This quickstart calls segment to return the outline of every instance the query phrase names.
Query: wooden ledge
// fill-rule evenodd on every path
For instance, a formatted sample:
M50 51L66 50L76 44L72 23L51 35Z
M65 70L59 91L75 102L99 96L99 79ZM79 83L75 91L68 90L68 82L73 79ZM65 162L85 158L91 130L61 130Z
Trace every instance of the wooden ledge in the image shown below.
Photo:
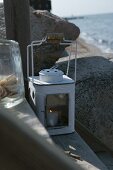
M73 154L72 156L69 154L67 155L71 156L73 160L77 162L83 167L86 169L97 170L97 169L106 170L107 168L100 160L87 144L86 144L76 131L74 133L65 135L53 136L52 137L53 141L61 148L67 153L68 153L68 152ZM75 154L75 159L74 157Z
M42 125L31 108L25 99L21 104L11 109L7 109L5 110L0 107L0 126L1 124L0 133L0 138L1 136L0 145L1 154L0 159L0 169L13 170L29 170L29 168L35 170L41 170L46 169L51 170L49 169L55 170L59 169L60 170L64 169L67 170L75 170L73 169L82 170L96 170L98 169L107 170L106 166L104 165L76 132L72 133L72 134L52 136L51 139L46 129ZM60 147L56 147L55 143ZM65 155L68 153L69 157Z

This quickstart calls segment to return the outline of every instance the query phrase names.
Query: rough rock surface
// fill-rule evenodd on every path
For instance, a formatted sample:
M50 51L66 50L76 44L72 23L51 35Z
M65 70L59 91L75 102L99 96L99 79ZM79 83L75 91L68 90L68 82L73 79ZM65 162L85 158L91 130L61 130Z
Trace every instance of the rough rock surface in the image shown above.
M91 51L88 53L80 54L80 51L78 52L77 65L77 78L75 90L76 92L75 96L76 100L75 107L76 114L76 118L86 127L97 137L109 147L113 150L113 54L109 55L101 53L101 56L96 54L101 52L98 49L94 56L88 56L91 55ZM75 63L73 58L70 63L70 67L69 74L70 77L74 78L74 71ZM59 69L63 70L66 73L67 61L63 62L64 61L60 62L59 63ZM81 51L87 51L86 46L84 50L83 48Z
M64 33L64 35L66 39L70 39L74 40L79 36L80 32L79 28L73 24L68 22L63 19L52 14L47 11L43 11L39 10L35 11L31 8L30 9L31 28L31 34L32 40L40 40L45 37L47 33L57 32L60 33ZM3 4L1 2L0 5L0 38L4 38L6 37L5 26L4 12L3 8Z
M76 95L76 109L77 117L93 134L102 140L106 145L112 149L113 149L113 62L101 56L93 56L95 57L90 57L78 59L77 64L77 74Z
M66 39L70 39L74 40L79 36L80 32L79 28L73 24L55 15L52 15L54 14L47 12L49 11L44 11L38 10L34 11L31 7L30 17L31 15L31 24L32 36L32 40L39 40L45 37L47 33L53 33L51 32L59 33L63 33L65 38Z
M30 9L31 27L31 36L32 40L42 40L45 36L46 38L47 33L63 33L63 34L66 40L67 39L76 40L80 33L80 29L75 25L51 13L47 11L36 10L34 11L31 7ZM49 68L53 66L58 59L62 56L64 50L65 49L60 47L62 46L50 44L48 45L47 45L40 47L42 50L34 50L37 51L37 54L35 54L35 74L36 74L43 68ZM44 52L41 52L42 51Z
M74 40L78 37L80 32L79 28L72 24L52 14L47 11L42 11L40 10L34 11L32 7L30 7L30 11L31 29L31 36L32 40L40 40L44 38L47 34L48 33L63 33L66 39L74 39ZM56 61L60 58L64 50L64 48L59 47L59 45L56 46L56 45L49 44L47 47L47 44L44 48L44 45L42 46L40 50L35 48L34 52L35 60L35 74L41 70L43 68L49 68L53 66ZM1 32L0 36L1 38L5 38L5 24L4 15L3 4L1 4L0 9L0 30ZM43 53L41 52L42 50L43 52Z

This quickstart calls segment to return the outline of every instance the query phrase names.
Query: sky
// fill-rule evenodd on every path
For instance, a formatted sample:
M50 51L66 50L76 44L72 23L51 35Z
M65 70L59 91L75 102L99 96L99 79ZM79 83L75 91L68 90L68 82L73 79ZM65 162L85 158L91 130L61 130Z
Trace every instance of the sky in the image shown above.
M62 17L70 16L75 15L73 16L79 15L96 14L103 13L107 13L112 12L113 14L113 0L51 0L52 2L52 13Z
M70 16L83 15L91 14L106 13L112 12L113 14L113 0L51 0L52 4L52 11L51 11L52 13L62 17ZM3 0L0 0L0 2L3 2Z

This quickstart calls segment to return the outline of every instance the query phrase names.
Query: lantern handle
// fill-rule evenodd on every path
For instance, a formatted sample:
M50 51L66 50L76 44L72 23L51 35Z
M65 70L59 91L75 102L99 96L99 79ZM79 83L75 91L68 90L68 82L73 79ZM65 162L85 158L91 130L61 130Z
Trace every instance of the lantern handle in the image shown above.
M30 61L30 57L31 59L31 67L32 71L31 69L32 83L34 80L34 65L33 50L34 46L39 46L43 44L41 43L47 43L47 37L46 37L41 40L36 41L32 41L30 45L27 46L27 77L31 76L30 75L30 65L29 67ZM77 60L76 62L77 58L77 39L75 42L76 46L75 47L75 75L74 79L76 83L76 72ZM67 40L63 39L63 42L58 43L61 45L69 45L75 41L69 40ZM69 55L69 57L67 67L66 75L68 76L69 72L70 62L72 49L71 49ZM57 66L53 66L52 68L57 68ZM31 52L30 54L30 50L31 48ZM72 46L70 47L72 48Z
M40 46L45 40L46 39L42 39L44 40L32 41L30 45L27 46L27 77L31 76L30 75L30 71L28 70L30 70L29 63L30 65L30 60L29 60L31 57L31 66L32 70L31 71L32 81L33 83L34 77L33 79L34 75L34 64L33 51L34 46ZM30 50L31 48L31 52L30 54Z
M74 72L75 70L74 75L74 79L76 83L76 74L77 60L77 39L75 42L75 61L74 66L75 64L75 69ZM66 74L68 77L69 72L70 62L71 58L72 46L71 44L70 49L71 48L69 53L69 57L67 67ZM73 41L67 40L64 41L67 43L60 43L61 45L69 43L68 44L70 45L72 42L73 44Z

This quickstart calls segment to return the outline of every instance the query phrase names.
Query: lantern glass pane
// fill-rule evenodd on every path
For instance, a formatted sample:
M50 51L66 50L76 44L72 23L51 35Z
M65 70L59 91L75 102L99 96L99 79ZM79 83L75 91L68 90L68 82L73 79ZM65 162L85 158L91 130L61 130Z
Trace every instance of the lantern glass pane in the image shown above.
M59 93L61 94L51 94L47 95L46 100L46 105L45 120L46 127L50 127L54 128L52 127L57 128L63 126L68 126L68 111L69 105L68 107L69 103L69 95L67 94L63 94Z

